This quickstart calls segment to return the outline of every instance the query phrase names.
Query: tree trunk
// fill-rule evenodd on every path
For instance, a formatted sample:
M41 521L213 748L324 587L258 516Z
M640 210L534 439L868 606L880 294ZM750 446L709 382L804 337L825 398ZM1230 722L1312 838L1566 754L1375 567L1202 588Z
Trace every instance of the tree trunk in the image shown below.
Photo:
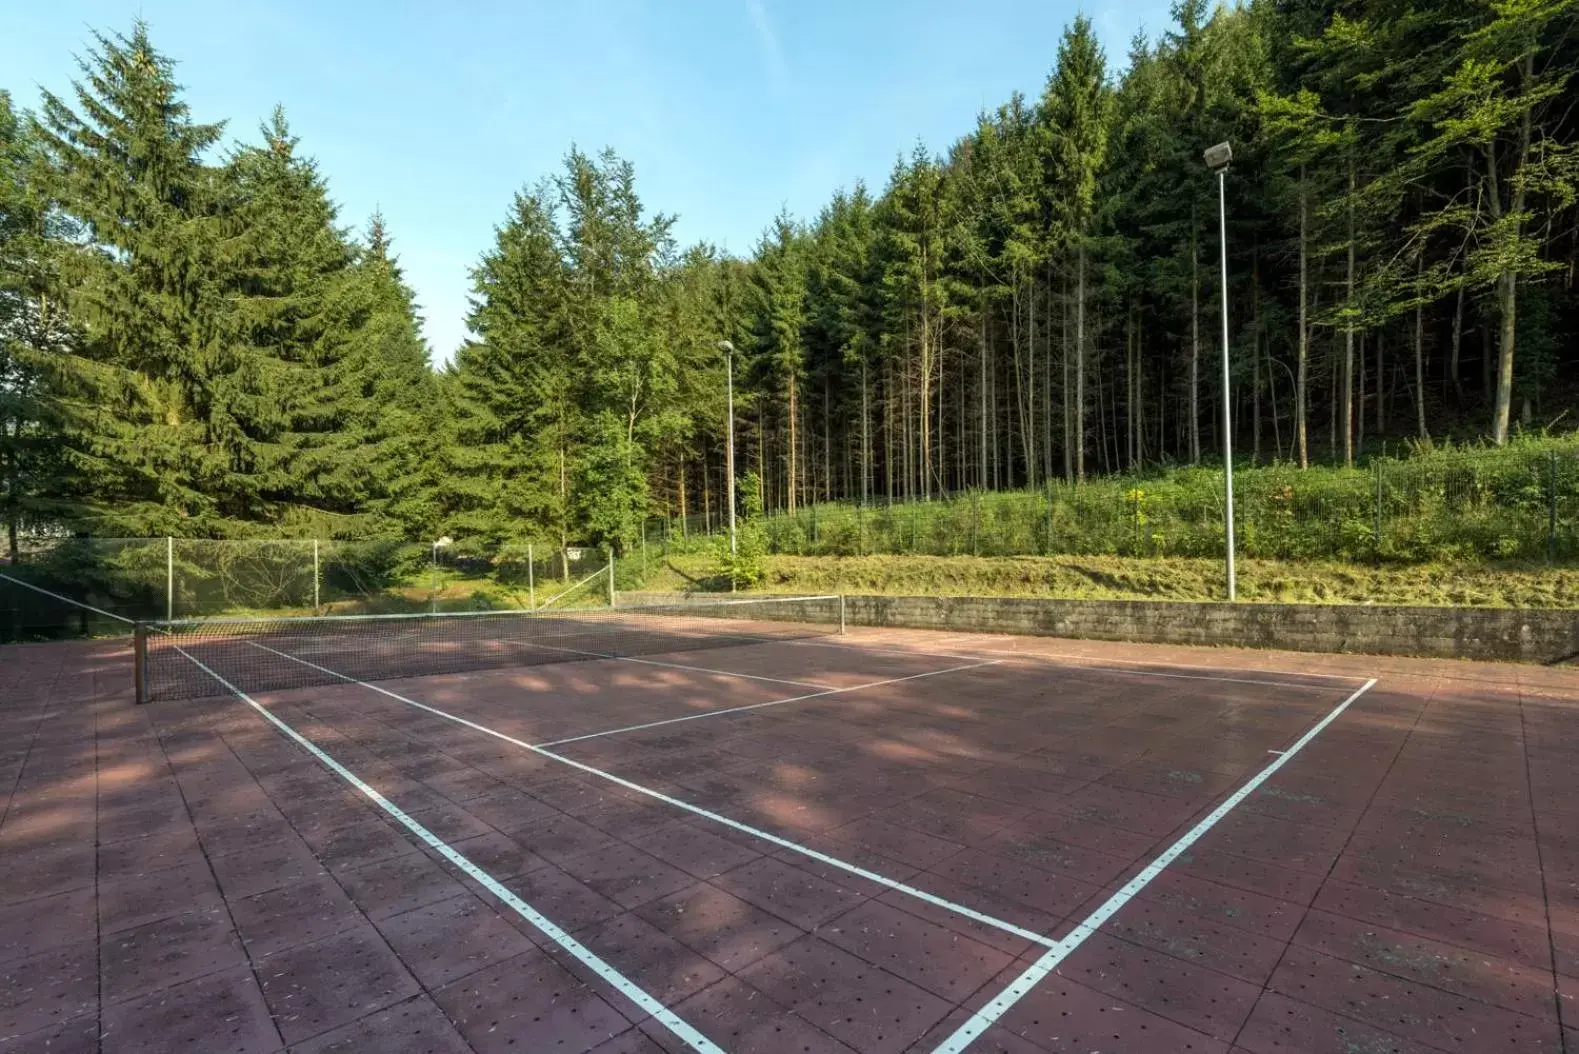
M883 402L885 454L884 474L886 495L888 504L892 505L895 495L895 467L893 405L893 377L891 364L884 362L884 397Z
M786 381L788 405L788 418L789 434L787 448L788 453L787 474L785 492L788 512L793 515L797 508L797 491L798 471L797 454L798 432L797 428L798 414L797 384L792 374Z
M1492 437L1495 444L1499 446L1506 444L1509 430L1516 331L1517 290L1515 273L1510 268L1499 275L1496 286L1496 295L1499 311L1499 335Z
M832 448L831 427L831 406L830 379L825 375L824 381L823 446L824 462L823 501L832 501L832 467L831 452Z
M1138 423L1136 413L1135 352L1134 309L1132 305L1127 313L1125 339L1125 422L1126 426L1125 449L1125 463L1128 470L1134 471L1137 460L1136 456Z
M1344 462L1346 467L1353 467L1355 452L1354 429L1355 421L1353 396L1355 365L1355 332L1354 319L1351 315L1345 318L1345 347L1343 367L1342 420ZM1354 303L1356 257L1354 203L1356 180L1352 157L1349 164L1347 215L1348 234L1345 308L1352 313Z
M1300 168L1299 290L1298 307L1297 360L1295 390L1295 423L1299 465L1302 470L1309 468L1308 443L1308 366L1309 344L1308 309L1308 187L1306 183L1304 166Z
M1415 398L1418 436L1422 439L1430 439L1426 421L1423 313L1423 302L1417 302L1415 313L1414 346ZM1417 284L1423 272L1423 257L1417 253Z
M1493 418L1493 442L1499 446L1504 445L1508 437L1516 336L1517 273L1510 265L1499 274L1496 286L1496 296L1500 315L1496 391ZM1510 204L1506 214L1513 228L1509 241L1517 242L1522 236L1521 223L1525 205L1526 182L1515 178ZM1522 117L1518 150L1514 163L1514 172L1522 176L1530 150L1532 135L1532 109L1526 105ZM1503 219L1494 144L1487 147L1488 177L1490 185L1490 202L1495 220ZM1521 63L1521 87L1527 88L1533 77L1534 48L1528 48Z
M712 528L710 492L710 478L707 468L707 460L704 452L702 466L702 492L704 521L703 528L704 533L710 532Z
M1147 438L1145 430L1144 375L1143 369L1144 353L1143 331L1139 311L1137 307L1133 312L1135 320L1135 383L1134 381L1136 423L1135 428L1135 468L1139 468L1146 458L1146 446Z
M1265 352L1268 402L1274 441L1273 461L1281 461L1284 455L1281 440L1281 434L1278 413L1278 401L1276 393L1276 362L1272 354L1272 342L1268 339L1264 344Z
M686 461L683 454L679 457L678 472L678 504L682 538L687 535L687 526L686 522L687 514L686 470Z
M1189 447L1191 464L1199 464L1201 456L1199 410L1199 363L1200 349L1199 334L1198 259L1194 216L1192 208L1190 243L1192 271L1191 280L1191 352L1189 372Z
M1261 438L1261 392L1262 388L1261 365L1261 337L1259 307L1259 248L1255 246L1252 263L1252 372L1252 464L1260 464Z
M1078 250L1075 351L1076 377L1074 403L1074 439L1076 451L1076 479L1080 482L1085 482L1085 424L1084 420L1085 398L1085 248L1083 241Z
M979 380L978 403L979 408L978 425L980 432L978 473L977 479L979 489L986 489L988 482L988 437L993 423L989 412L988 375L988 360L989 356L987 303L984 296L981 307L979 343Z
M1026 478L1028 486L1035 486L1038 478L1038 467L1040 459L1037 427L1036 380L1036 284L1033 272L1029 281L1028 298L1027 332L1028 364L1027 372L1028 394L1027 398L1029 434L1026 439Z
M1376 366L1375 389L1375 427L1378 440L1386 435L1387 421L1387 405L1389 390L1385 368L1385 329L1379 329L1375 336L1376 354L1375 358Z
M1460 371L1460 356L1464 313L1465 289L1461 283L1456 294L1456 303L1452 327L1450 353L1449 374L1456 404L1461 408L1464 400Z
M1365 405L1367 393L1366 385L1365 352L1364 346L1366 335L1362 333L1357 339L1356 362L1356 383L1357 387L1355 419L1355 448L1357 453L1362 452L1365 432Z
M917 407L919 420L919 467L921 479L921 492L924 500L930 500L934 467L932 448L932 410L931 406L932 370L931 327L929 314L923 297L919 367L919 379Z
M1050 479L1053 474L1053 456L1051 427L1052 419L1053 361L1053 335L1052 316L1054 302L1052 264L1049 259L1044 272L1047 295L1046 322L1044 329L1046 337L1046 346L1043 358L1044 424L1041 433L1041 478ZM1063 340L1061 354L1067 362L1067 321L1068 311L1067 288L1060 317ZM1067 395L1067 380L1060 392L1060 415L1066 415Z
M869 502L871 489L871 449L869 425L869 398L868 369L865 353L863 353L861 363L861 495L863 506Z

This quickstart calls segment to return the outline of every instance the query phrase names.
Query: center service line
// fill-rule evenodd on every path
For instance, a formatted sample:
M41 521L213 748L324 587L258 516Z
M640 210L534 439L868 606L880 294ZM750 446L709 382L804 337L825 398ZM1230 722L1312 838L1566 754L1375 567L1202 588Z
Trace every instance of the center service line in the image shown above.
M1377 682L1373 677L1330 712L1283 753L1253 777L1058 941L996 997L979 1010L957 1030L933 1050L933 1054L959 1054L1030 991L1169 865L1198 841L1230 811L1274 774Z
M631 981L455 849L440 839L294 728L183 649L176 646L177 651L252 708L319 761L378 805L397 821L517 913L521 917L560 946L648 1014L661 1023L699 1054L725 1054L721 1049L659 1001Z
M762 840L989 926L1043 947L1053 948L1057 943L1043 935L978 911L787 839L559 754L438 708L406 697L387 689L250 641L255 646L359 686L587 773ZM886 684L973 667L958 667L874 684ZM865 685L833 691L848 691Z

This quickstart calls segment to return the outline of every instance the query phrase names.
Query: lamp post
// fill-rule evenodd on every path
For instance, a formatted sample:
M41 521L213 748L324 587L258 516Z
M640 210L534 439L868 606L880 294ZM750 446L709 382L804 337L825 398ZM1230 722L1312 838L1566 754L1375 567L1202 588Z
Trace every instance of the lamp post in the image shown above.
M728 340L720 340L717 346L724 352L726 365L727 412L726 443L726 477L729 537L731 556L736 556L735 495L734 441L733 416L732 361L735 350L733 343Z
M1231 143L1223 142L1207 149L1204 154L1205 165L1217 173L1219 185L1222 308L1222 361L1223 433L1225 468L1225 528L1227 593L1230 603L1236 599L1235 538L1233 483L1231 396L1229 369L1228 263L1226 227L1226 172L1232 160Z
M453 539L448 536L444 536L432 542L432 565L434 589L430 601L430 611L436 613L439 587L439 550L453 545Z

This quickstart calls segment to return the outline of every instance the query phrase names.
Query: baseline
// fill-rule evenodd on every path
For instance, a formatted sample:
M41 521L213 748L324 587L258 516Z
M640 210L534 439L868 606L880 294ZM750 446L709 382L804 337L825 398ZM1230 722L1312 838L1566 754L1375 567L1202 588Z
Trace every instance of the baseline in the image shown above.
M1087 657L1071 654L1050 654L985 648L970 654L950 651L923 651L816 640L788 640L779 642L790 646L830 648L900 656L949 658L967 660L982 660L990 656L1003 663L1025 662L1064 668L1085 669L1136 676L1251 684L1263 686L1323 691L1331 686L1324 684L1266 678L1252 678L1215 673L1182 673L1156 669L1156 665L1167 665L1179 670L1222 671L1235 668L1179 664L1154 664L1133 660L1111 659L1087 661ZM1279 677L1296 677L1353 683L1365 679L1360 676L1248 668L1242 673L1264 673Z

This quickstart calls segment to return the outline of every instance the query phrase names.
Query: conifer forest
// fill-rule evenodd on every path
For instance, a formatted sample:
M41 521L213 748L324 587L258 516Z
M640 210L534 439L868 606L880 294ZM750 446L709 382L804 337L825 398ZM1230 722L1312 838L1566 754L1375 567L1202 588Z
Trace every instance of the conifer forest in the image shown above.
M420 308L401 273L400 234L378 217L339 215L331 182L285 114L217 114L181 89L178 62L143 24L89 35L73 82L46 86L36 113L0 94L0 509L12 558L29 534L198 538L466 538L633 547L650 517L717 516L725 497L726 353L732 356L737 479L770 514L827 502L899 502L1223 463L1219 181L1202 152L1226 141L1234 154L1225 178L1230 403L1235 464L1346 468L1375 456L1461 443L1496 447L1579 428L1579 82L1579 1L1254 0L1222 6L1178 0L1168 26L1108 55L1083 17L1049 43L1046 83L984 112L952 142L902 150L883 186L831 187L818 214L765 216L760 240L746 257L675 241L672 216L641 196L640 173L615 153L570 145L555 170L525 173L470 273L469 340L446 362L421 339Z

